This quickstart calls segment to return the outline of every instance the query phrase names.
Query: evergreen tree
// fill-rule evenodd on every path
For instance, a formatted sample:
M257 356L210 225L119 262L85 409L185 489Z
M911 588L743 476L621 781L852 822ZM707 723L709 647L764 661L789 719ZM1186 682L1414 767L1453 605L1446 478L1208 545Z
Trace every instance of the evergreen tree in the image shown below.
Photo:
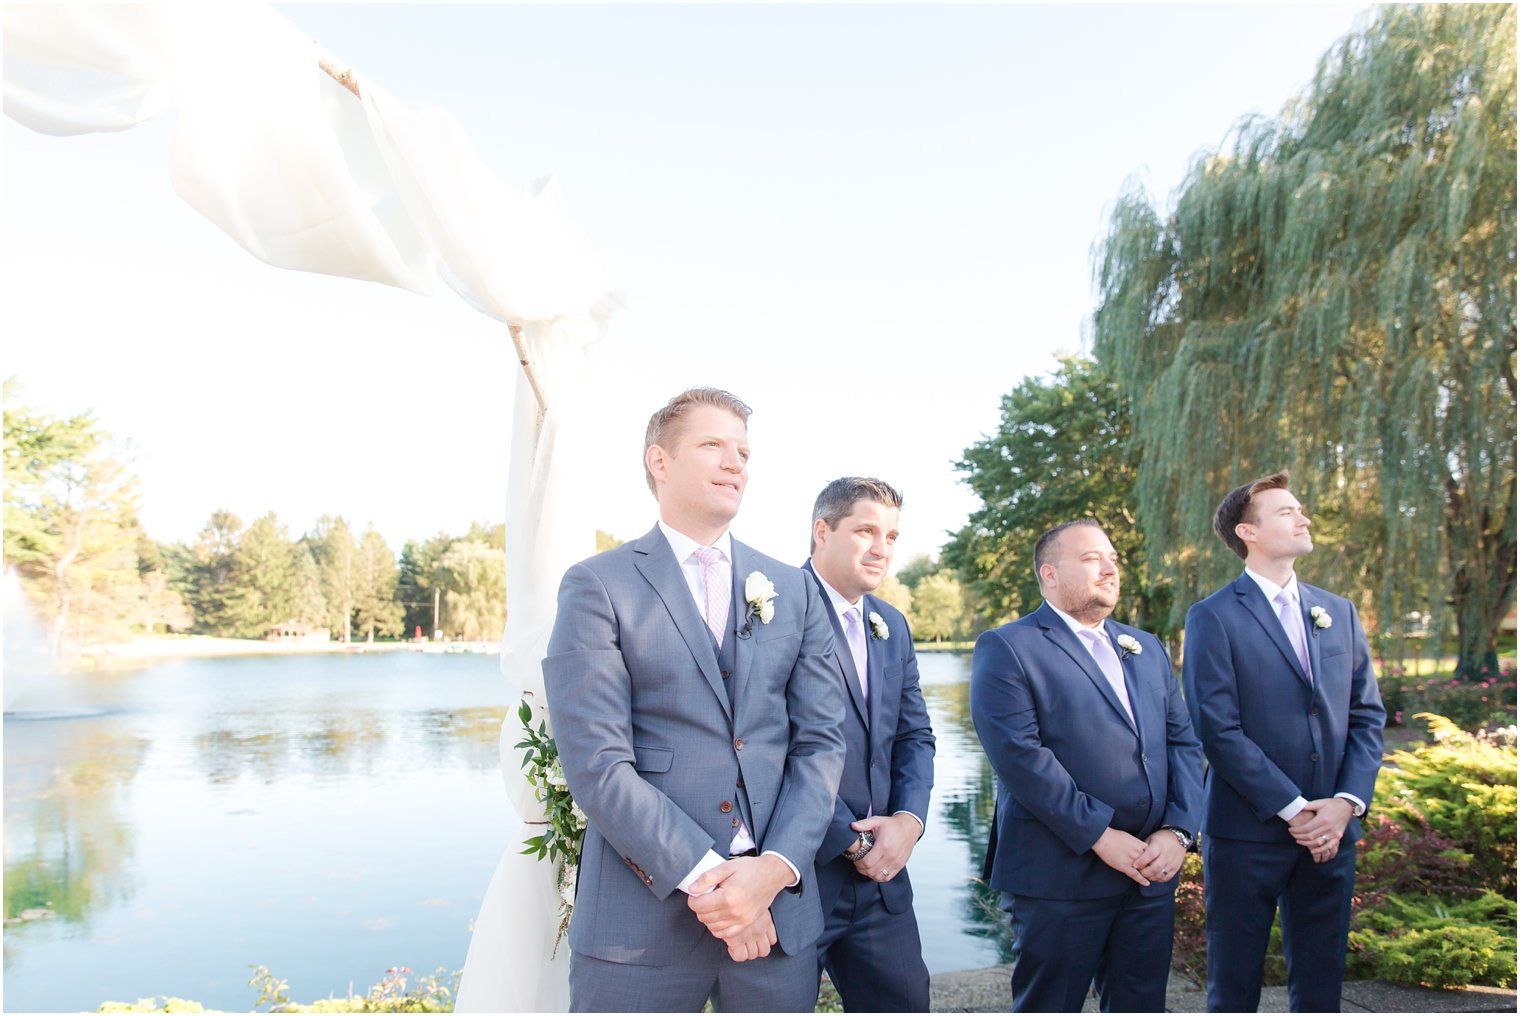
M1227 150L1197 159L1165 217L1137 192L1121 198L1096 265L1102 300L1095 321L1095 350L1134 401L1136 432L1143 450L1136 493L1151 540L1150 561L1178 583L1177 612L1240 567L1208 532L1212 509L1228 488L1286 466L1307 505L1332 508L1375 566L1323 551L1304 563L1308 576L1330 586L1369 581L1382 624L1425 602L1435 613L1449 597L1458 619L1462 673L1497 667L1494 637L1516 589L1515 10L1511 5L1386 6L1323 59L1311 90L1278 118L1243 121Z
M4 560L15 568L26 592L49 623L50 648L55 658L68 655L80 644L120 637L142 617L142 590L137 557L136 482L123 459L112 451L111 438L88 413L66 418L45 416L19 403L19 385L8 379L5 384L4 433Z
M258 590L249 583L238 553L242 522L234 513L224 509L213 512L190 549L192 561L190 603L195 619L195 630L202 633L232 638L252 638L263 635L266 620L264 606Z
M351 641L356 594L358 547L346 522L342 517L333 518L323 515L305 541L317 566L326 612L325 625L346 643Z
M377 634L384 636L396 636L402 632L402 606L394 600L398 574L395 558L382 536L371 528L364 535L358 546L355 575L355 620L358 628L364 632L366 640L372 642Z

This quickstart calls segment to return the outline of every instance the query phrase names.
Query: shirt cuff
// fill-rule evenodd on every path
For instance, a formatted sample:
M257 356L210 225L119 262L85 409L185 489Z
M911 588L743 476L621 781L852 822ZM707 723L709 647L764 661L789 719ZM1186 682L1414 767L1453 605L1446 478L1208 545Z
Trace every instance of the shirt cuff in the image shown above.
M1296 797L1285 807L1277 812L1278 817L1286 821L1290 821L1307 806L1307 800L1300 795Z
M691 894L690 885L704 873L723 863L724 859L709 849L682 881L678 883L677 888L684 893ZM713 891L710 888L707 892Z
M1359 817L1365 814L1366 810L1366 805L1361 799L1354 795L1347 792L1338 792L1333 796L1344 799L1351 803L1353 807L1353 815Z
M778 852L770 850L765 850L762 855L774 856L783 861L791 871L793 876L792 881L784 888L791 888L797 886L800 881L800 874L796 866L787 858Z
M925 826L923 819L910 811L904 810L900 810L893 813L894 817L898 815L907 815L912 818L918 823L920 828L919 837L921 838L924 832Z

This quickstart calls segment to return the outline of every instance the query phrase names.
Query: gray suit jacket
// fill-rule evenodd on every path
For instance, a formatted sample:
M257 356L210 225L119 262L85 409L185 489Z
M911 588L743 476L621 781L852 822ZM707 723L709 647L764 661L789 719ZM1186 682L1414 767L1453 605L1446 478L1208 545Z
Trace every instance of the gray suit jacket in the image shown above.
M543 671L555 739L571 793L589 818L569 939L574 952L610 961L663 967L687 956L708 933L676 888L709 849L725 856L742 813L761 849L781 853L801 871L801 884L778 895L770 908L780 948L791 956L811 947L822 929L822 914L810 866L831 817L844 760L842 691L834 671L832 632L816 586L805 573L732 540L735 618L733 674L721 676L712 642L667 541L657 526L642 538L575 565L565 574ZM744 580L753 570L762 572L776 586L775 615L767 625L755 616L745 633Z

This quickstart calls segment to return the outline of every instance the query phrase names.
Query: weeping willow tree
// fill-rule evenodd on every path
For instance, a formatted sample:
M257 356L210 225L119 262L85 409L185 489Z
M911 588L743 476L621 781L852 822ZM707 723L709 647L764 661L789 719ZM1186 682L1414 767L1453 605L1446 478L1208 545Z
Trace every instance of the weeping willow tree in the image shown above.
M1220 152L1197 158L1166 215L1135 189L1121 197L1094 261L1101 302L1095 318L1094 351L1118 377L1133 405L1141 454L1136 493L1153 567L1175 584L1178 611L1240 567L1208 530L1213 507L1232 485L1287 466L1296 490L1330 525L1315 528L1321 548L1305 565L1306 575L1358 594L1387 631L1409 610L1455 610L1463 674L1496 667L1495 636L1514 594L1516 575L1516 228L1515 10L1507 5L1385 7L1323 58L1311 88L1277 119L1245 119Z

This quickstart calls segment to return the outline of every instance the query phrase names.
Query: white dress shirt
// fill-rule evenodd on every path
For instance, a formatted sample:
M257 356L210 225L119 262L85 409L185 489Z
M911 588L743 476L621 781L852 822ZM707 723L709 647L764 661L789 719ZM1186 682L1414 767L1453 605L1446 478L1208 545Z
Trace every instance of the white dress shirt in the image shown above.
M696 556L696 552L704 548L701 544L660 520L657 524L672 549L700 616L705 618L707 600L702 563ZM720 558L716 565L719 580L733 586L731 533L726 531L709 546L719 551ZM707 871L723 863L725 859L710 849L676 888L690 893L690 885ZM754 849L756 844L746 824L742 822L730 845L730 855L741 854ZM767 850L764 854L771 854L781 859L793 873L793 880L790 885L795 886L800 880L800 874L796 866L781 853Z
M1269 605L1274 605L1280 593L1286 593L1295 610L1301 615L1302 611L1300 594L1296 574L1291 574L1286 585L1280 586L1267 577L1253 571L1248 566L1243 572L1256 583L1266 597ZM1276 813L1284 820L1289 821L1305 808L1308 800L1299 795ZM1359 816L1365 812L1367 806L1358 797L1346 792L1339 792L1333 796L1345 799L1352 804L1354 814ZM1289 634L1290 646L1294 640ZM1309 633L1305 631L1306 640ZM1285 628L1283 633L1288 634Z

